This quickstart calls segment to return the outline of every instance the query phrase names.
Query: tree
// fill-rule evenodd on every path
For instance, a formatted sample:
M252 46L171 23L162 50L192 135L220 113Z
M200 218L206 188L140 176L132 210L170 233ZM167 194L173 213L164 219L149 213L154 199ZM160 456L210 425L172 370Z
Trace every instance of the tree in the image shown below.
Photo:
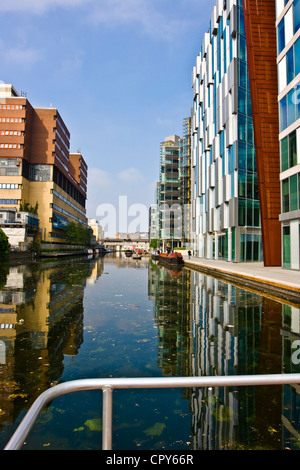
M24 202L21 201L20 203L19 210L21 212L27 212L31 213L36 214L38 213L38 209L39 205L37 201L35 205L36 206L33 206L24 200Z
M157 248L159 243L159 239L152 239L150 242L150 248L156 249Z
M69 243L77 244L86 245L89 243L90 235L90 231L81 224L78 221L77 225L75 222L70 222L67 226L65 230L66 236Z
M9 253L10 245L8 241L8 237L7 236L3 231L4 230L0 229L0 255L7 254Z

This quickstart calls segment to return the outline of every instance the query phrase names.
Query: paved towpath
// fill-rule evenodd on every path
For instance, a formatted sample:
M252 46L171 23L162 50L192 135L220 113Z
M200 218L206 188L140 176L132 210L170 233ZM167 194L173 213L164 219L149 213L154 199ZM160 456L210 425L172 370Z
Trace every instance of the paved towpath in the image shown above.
M300 271L285 269L281 267L265 267L262 262L244 263L235 263L218 260L211 260L193 257L188 260L185 256L184 261L185 266L213 275L223 277L229 280L236 281L250 286L257 287L261 290L271 291L277 293L295 300L300 299Z

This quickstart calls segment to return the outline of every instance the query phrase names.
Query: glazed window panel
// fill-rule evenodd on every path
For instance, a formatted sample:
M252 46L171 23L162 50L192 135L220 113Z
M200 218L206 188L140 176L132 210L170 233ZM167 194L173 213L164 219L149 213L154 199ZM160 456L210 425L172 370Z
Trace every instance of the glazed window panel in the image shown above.
M238 117L238 138L241 142L242 141L246 142L247 138L247 120L245 116L241 114L239 114Z
M293 131L293 132L281 140L280 146L281 150L281 171L284 171L296 165L297 163L297 142L296 131Z
M293 12L294 30L294 34L296 34L296 33L300 27L300 1L298 0L294 0L293 7Z
M290 268L291 262L291 257L290 250L291 252L290 241L290 227L288 226L284 226L283 229L283 267L288 268Z
M242 198L246 198L246 193L247 173L244 171L239 171L238 180L238 196Z
M280 131L283 131L287 126L287 96L284 96L280 101L279 105L279 109L280 127Z
M290 210L293 211L298 209L298 186L297 175L293 175L290 179Z
M285 32L284 17L280 22L277 29L277 35L278 51L278 55L281 53L285 46Z
M294 64L294 47L291 47L286 54L286 66L287 80L287 84L291 82L293 79L295 75Z
M289 212L289 181L290 180L286 179L282 181L282 213Z
M280 148L281 146L281 171L284 171L288 169L289 167L289 157L288 155L289 153L288 136L281 140Z
M238 204L238 222L239 226L245 226L246 218L246 200L244 199L239 199Z
M294 45L294 49L295 65L295 76L297 76L300 72L300 38L298 38Z
M289 167L292 167L296 165L297 163L297 140L296 131L294 131L288 136L289 144Z
M295 122L296 116L296 112L294 94L294 90L292 90L288 93L287 98L287 126L289 126Z
M247 147L246 143L240 142L238 144L238 168L242 170L246 170L247 164Z

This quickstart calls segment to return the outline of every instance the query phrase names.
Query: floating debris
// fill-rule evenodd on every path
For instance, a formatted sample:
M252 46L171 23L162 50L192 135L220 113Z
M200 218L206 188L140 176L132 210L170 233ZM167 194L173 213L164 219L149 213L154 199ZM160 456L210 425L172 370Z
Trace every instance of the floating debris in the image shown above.
M84 423L87 428L91 431L102 431L102 420L100 419L89 419Z
M144 433L149 436L157 436L161 435L166 426L164 423L161 423L157 422L151 427L145 430Z

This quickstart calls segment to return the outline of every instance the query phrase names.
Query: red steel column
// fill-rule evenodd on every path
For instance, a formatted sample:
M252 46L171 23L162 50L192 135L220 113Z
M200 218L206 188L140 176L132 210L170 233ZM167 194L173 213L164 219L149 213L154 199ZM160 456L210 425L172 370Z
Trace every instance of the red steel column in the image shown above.
M281 266L281 225L279 219L281 209L279 172L280 174L279 125L277 71L277 61L275 0L243 0L249 74L252 108L257 169L261 217L264 261L264 266Z

